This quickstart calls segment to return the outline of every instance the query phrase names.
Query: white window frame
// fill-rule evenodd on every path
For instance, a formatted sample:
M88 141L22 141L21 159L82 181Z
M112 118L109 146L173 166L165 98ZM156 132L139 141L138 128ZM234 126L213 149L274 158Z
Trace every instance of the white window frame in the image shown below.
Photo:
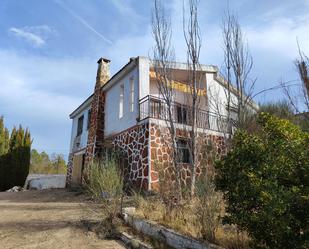
M134 93L135 89L134 84L134 79L132 76L130 79L130 104L129 102L130 106L130 112L134 112L134 96L135 98Z
M121 119L123 117L124 113L124 84L121 84L119 90L119 119Z

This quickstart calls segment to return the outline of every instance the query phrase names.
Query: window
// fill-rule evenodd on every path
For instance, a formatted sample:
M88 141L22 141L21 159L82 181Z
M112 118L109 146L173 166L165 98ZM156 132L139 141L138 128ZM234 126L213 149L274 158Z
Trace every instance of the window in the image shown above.
M89 130L91 123L91 108L88 112L88 119L87 126L87 130Z
M83 130L83 126L84 116L83 114L82 116L78 118L77 132L77 136L81 135Z
M120 87L119 102L119 118L122 118L124 113L124 85L121 85Z
M177 123L183 124L187 124L188 123L187 120L187 108L185 106L181 105L177 105L176 107Z
M177 147L179 159L178 157L178 163L190 163L190 155L188 143L188 140L184 139L177 139Z
M134 110L134 78L132 78L134 77L130 78L130 111L133 112Z

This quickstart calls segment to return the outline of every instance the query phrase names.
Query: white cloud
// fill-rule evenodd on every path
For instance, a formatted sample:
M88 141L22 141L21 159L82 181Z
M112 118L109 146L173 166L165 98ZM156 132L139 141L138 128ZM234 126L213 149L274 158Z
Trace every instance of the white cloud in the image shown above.
M309 44L305 42L309 40L309 34L308 30L309 24L309 15L305 15L303 16L299 16L296 18L277 18L269 22L268 24L261 27L245 27L246 35L249 41L251 48L257 50L265 52L263 53L279 54L286 57L288 59L294 59L297 55L297 46L296 39L299 40L303 50L309 52Z
M25 40L35 47L41 47L45 45L46 44L46 40L49 36L53 34L57 34L56 30L55 30L47 25L40 25L38 26L27 26L20 28L12 27L8 30L17 37L21 38Z
M69 148L69 144L71 123L69 115L84 99L90 95L93 90L95 82L96 62L96 58L49 58L41 56L33 56L28 54L18 53L16 51L0 50L0 67L3 71L0 75L0 115L4 115L6 124L11 127L20 123L25 127L29 127L34 140L33 148L42 148L50 152L57 152L66 153Z
M16 109L15 113L29 113L29 115L35 117L39 116L43 113L48 113L48 119L55 119L59 118L59 113L63 117L68 115L79 103L82 99L87 97L93 89L95 81L96 60L89 58L49 58L41 56L32 56L28 54L23 54L12 51L0 50L0 66L3 70L0 76L1 87L0 96L1 103L5 102L7 107L16 107L20 104L19 100L25 100L22 106ZM61 109L56 108L56 103L63 105Z
M39 34L43 36L47 36L51 34L57 34L57 31L53 28L47 25L39 25L37 26L25 26L23 29L23 30L37 34Z
M29 42L33 45L37 47L40 47L44 45L45 44L45 40L40 36L33 33L25 30L22 27L21 29L19 28L12 27L8 30L16 36L24 39Z

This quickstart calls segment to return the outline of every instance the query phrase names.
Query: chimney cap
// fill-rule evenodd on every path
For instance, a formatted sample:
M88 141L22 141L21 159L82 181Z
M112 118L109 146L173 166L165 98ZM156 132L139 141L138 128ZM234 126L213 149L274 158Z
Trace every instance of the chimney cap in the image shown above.
M110 60L106 58L101 57L97 62L98 64L102 63L102 61L106 63L110 63L111 60Z

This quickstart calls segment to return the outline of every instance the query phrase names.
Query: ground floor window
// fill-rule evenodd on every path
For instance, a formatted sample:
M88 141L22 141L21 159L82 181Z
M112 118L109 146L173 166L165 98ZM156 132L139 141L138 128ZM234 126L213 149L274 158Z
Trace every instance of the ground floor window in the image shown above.
M177 140L177 148L179 157L178 158L178 163L190 163L190 155L189 146L188 142L190 142L186 139L182 139L180 138L178 139Z

